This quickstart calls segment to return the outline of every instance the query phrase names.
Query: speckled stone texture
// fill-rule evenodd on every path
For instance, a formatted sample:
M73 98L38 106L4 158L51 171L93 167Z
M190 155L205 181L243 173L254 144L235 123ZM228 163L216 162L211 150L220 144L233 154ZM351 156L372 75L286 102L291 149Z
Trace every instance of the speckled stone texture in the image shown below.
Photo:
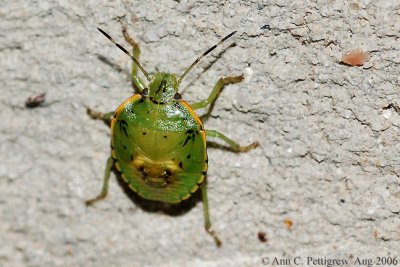
M293 260L296 256L346 259L400 256L400 97L400 2L391 0L317 1L183 1L17 1L0 1L0 266L50 266L158 266L263 266L262 257ZM126 194L113 173L111 177L109 198L87 209L84 200L99 194L106 160L109 155L110 130L103 122L90 120L85 111L86 106L103 111L111 111L132 94L130 79L130 59L95 29L100 26L127 47L121 33L123 24L142 47L141 61L147 72L166 71L180 74L194 59L229 32L238 29L238 34L203 60L186 78L180 91L187 101L192 102L206 98L219 77L244 74L246 78L242 83L226 87L215 104L212 114L205 122L206 128L219 130L242 144L260 140L261 147L247 153L238 154L215 148L209 149L209 199L213 224L224 244L218 249L204 230L201 200L178 216L144 208ZM357 48L367 51L372 58L362 67L351 67L339 63L342 54ZM27 97L47 91L45 105L29 110L23 105ZM260 242L258 232L265 232L266 242Z

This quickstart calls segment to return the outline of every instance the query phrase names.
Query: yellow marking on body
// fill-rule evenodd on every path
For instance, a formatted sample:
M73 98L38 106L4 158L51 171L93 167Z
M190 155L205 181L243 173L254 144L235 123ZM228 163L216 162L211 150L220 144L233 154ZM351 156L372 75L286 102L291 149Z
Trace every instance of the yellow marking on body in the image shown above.
M177 163L171 160L161 160L155 161L146 157L139 155L131 162L131 165L137 170L142 173L142 177L141 177L146 184L151 187L158 188L166 187L170 184L173 183L176 178L176 174L181 171Z
M189 198L190 198L191 194L192 193L189 193L180 199L185 200Z
M166 174L165 173L167 169L168 170L172 173L177 173L180 169L178 164L172 160L158 160L156 161L148 158L141 155L137 155L139 156L135 157L131 164L133 165L135 169L139 170L139 169L143 168L148 175L154 177L161 177Z
M208 168L208 163L204 163L204 167L203 172L207 172Z
M178 101L184 106L186 107L190 114L196 121L200 126L203 126L203 124L199 117L198 116L187 102L183 100Z
M141 99L142 97L142 95L140 94L135 94L126 100L116 109L115 114L117 114L121 112L126 106L129 103L135 102Z
M193 187L192 190L189 192L193 193L197 191L198 189L198 185L195 185L194 189Z
M118 120L114 117L117 117L120 112L125 108L128 103L131 103L139 100L143 97L142 96L141 94L135 94L126 100L115 110L114 115L111 121L111 127L110 127L113 133L114 126L117 121ZM112 145L114 145L113 142ZM114 157L115 159L115 156Z
M134 188L132 184L128 184L129 188L135 192L137 193L138 191L137 192L136 188ZM126 181L127 181L127 180L126 179Z
M115 165L118 171L121 172L121 168L118 162L116 162Z
M116 156L115 151L116 150L112 149L111 154L112 158L116 159Z
M198 184L202 184L205 178L205 175L202 175L200 181L199 179Z
M170 203L172 204L176 204L181 202L183 200L179 199L175 201L171 201Z
M187 102L183 100L181 100L180 103L184 106L186 107L189 112L199 125L202 129L203 128L203 124L199 117L198 116ZM206 142L206 135L205 131L199 131L199 133L203 139L206 145L207 140ZM203 171L207 171L208 167L208 166L207 162ZM204 175L199 183L200 184L204 179Z
M112 119L111 122L111 126L110 127L112 131L113 131L115 124L117 120L114 118L115 114ZM114 147L113 141L112 144Z

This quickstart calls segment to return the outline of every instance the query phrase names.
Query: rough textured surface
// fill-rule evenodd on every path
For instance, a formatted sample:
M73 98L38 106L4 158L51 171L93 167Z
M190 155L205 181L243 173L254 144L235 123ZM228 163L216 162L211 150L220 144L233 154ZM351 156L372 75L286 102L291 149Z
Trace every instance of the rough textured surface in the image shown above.
M295 256L339 258L399 256L400 228L400 142L399 138L400 116L399 83L400 45L400 2L391 0L317 1L120 1L21 1L0 2L0 122L0 266L260 266L262 256L291 259ZM112 110L132 93L129 80L130 60L96 31L98 25L122 42L121 25L127 25L130 33L142 46L141 62L150 73L156 70L180 73L202 52L232 30L238 29L237 36L206 58L184 81L181 91L188 102L206 98L219 76L245 74L246 80L240 84L227 87L220 96L206 125L210 129L218 129L243 144L259 140L261 147L248 153L236 154L224 150L210 149L209 198L214 226L225 244L219 250L204 230L201 201L180 216L148 211L130 200L112 174L109 198L90 208L86 208L83 201L99 193L106 159L109 154L109 129L103 123L89 119L85 112L85 105L104 111ZM371 59L362 67L350 67L339 63L341 55L358 47L370 53ZM24 107L25 98L46 91L46 105L31 110ZM259 242L258 231L266 232L267 243Z

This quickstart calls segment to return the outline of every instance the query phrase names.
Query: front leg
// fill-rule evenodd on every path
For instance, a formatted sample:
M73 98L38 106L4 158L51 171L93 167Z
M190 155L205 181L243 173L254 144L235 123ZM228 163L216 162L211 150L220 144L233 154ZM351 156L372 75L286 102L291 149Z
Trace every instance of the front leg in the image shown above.
M110 128L111 126L111 121L113 117L114 113L114 111L109 112L105 113L100 113L102 112L95 111L92 109L88 107L86 109L88 115L93 119L101 120L105 122Z
M226 85L231 84L235 84L241 82L244 78L243 74L239 76L230 76L222 78L220 78L214 87L211 93L207 99L194 103L191 106L193 110L203 108L213 103L216 99L221 91Z
M105 175L104 173L103 183L101 191L98 196L94 197L95 198L90 199L85 202L87 206L93 205L96 202L103 199L107 196L108 190L108 186L110 175L111 170L113 165L113 160L111 156L110 156L107 161L106 166Z
M131 72L132 82L135 88L140 92L142 92L146 87L146 86L139 76L137 74L138 70L138 66L133 61L132 63L132 68ZM138 43L128 34L126 26L124 26L122 30L123 35L126 41L132 46L133 51L133 56L138 62L139 60L140 52L140 48Z

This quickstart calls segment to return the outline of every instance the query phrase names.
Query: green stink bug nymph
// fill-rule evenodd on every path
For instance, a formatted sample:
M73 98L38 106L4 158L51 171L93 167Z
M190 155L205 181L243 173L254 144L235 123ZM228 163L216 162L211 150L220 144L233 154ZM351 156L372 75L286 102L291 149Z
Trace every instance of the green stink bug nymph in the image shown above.
M236 152L244 152L259 146L258 141L246 146L241 146L218 131L210 130L205 130L201 121L194 110L206 107L213 103L225 85L241 82L244 76L220 78L208 98L190 105L182 99L178 91L180 83L190 70L205 56L237 32L233 32L225 37L205 52L188 67L178 79L176 74L158 72L152 78L139 63L139 46L127 33L124 27L123 32L125 40L133 46L133 54L129 53L126 49L116 42L105 32L99 28L97 29L132 59L132 79L134 86L139 92L126 100L113 112L103 114L88 109L88 114L93 118L111 122L112 139L111 144L111 155L107 161L102 190L98 196L85 202L90 205L106 197L111 169L114 165L131 189L144 199L174 204L189 198L199 188L201 189L204 211L205 227L215 240L217 246L221 246L221 241L211 227L208 205L206 185L205 181L208 164L206 141L206 136L219 138L228 144L231 149ZM138 67L148 81L148 86L137 76Z

